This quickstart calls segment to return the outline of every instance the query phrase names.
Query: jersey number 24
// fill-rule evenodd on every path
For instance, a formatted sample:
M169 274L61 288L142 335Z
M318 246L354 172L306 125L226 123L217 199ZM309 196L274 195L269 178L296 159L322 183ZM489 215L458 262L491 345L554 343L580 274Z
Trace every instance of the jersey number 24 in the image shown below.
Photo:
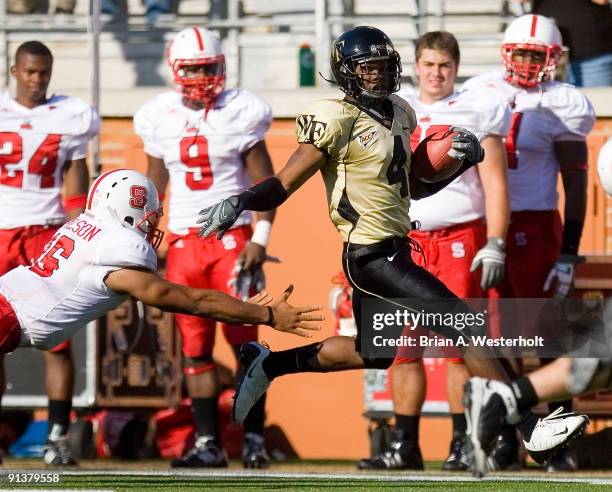
M51 188L55 186L55 173L59 148L61 139L61 135L57 134L48 134L39 146L28 162L27 171L29 175L38 175L41 177L40 184L40 188ZM23 186L23 170L15 169L9 172L7 165L12 164L17 164L23 159L23 143L22 138L18 133L12 132L0 132L0 184L20 188Z

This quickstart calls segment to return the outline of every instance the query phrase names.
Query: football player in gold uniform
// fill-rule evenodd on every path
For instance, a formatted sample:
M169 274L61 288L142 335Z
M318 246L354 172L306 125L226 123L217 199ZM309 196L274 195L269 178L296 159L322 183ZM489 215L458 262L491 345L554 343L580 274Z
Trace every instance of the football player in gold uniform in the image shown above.
M386 34L376 28L361 26L345 31L334 43L331 55L331 68L338 86L346 95L343 100L320 100L297 117L297 149L277 176L265 180L238 195L234 195L200 212L201 235L206 237L216 232L219 239L244 210L264 211L277 207L319 170L325 184L331 219L344 241L342 264L353 289L353 309L357 327L357 337L333 336L323 341L285 351L271 352L268 348L253 342L243 345L241 352L243 375L239 378L234 407L234 420L241 422L275 377L291 373L336 371L361 368L389 368L395 353L373 354L371 336L362 337L363 331L373 327L363 325L362 308L363 300L383 299L410 310L430 306L433 301L446 301L446 308L453 312L469 313L469 308L435 277L412 261L407 233L412 228L408 213L411 195L420 198L437 192L484 157L478 138L460 127L448 154L463 161L456 174L442 182L426 183L410 178L410 158L409 135L416 126L414 110L394 93L398 91L401 69L400 58ZM469 343L462 356L470 373L508 382L508 378L496 359L473 346ZM488 421L484 410L473 420L479 438L474 441L479 474L484 474L486 454L491 448L501 423ZM469 340L470 330L440 325L427 327L453 340ZM538 422L532 414L523 414L522 431L530 435ZM504 405L511 398L498 398L490 405ZM484 389L482 394L470 396L480 401L488 397Z

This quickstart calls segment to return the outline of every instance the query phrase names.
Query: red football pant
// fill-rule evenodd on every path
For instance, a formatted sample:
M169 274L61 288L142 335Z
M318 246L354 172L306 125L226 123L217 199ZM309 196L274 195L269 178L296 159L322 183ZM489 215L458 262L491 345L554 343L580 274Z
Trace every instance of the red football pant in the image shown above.
M214 235L208 238L201 238L195 233L184 236L170 235L166 264L166 277L169 281L203 289L215 289L232 295L233 293L228 285L237 259L251 236L252 230L250 226L246 225L232 229L226 233L220 241ZM197 358L211 355L214 347L216 321L184 314L175 314L176 323L182 338L182 351L185 357ZM257 341L257 326L251 326L223 324L223 332L229 344L235 346L251 341Z
M2 354L11 352L17 348L20 342L21 336L21 332L19 322L15 313L11 305L4 297L0 295L0 352Z
M506 329L501 328L496 300L502 298L550 298L553 294L553 288L548 293L542 290L547 277L560 255L561 249L563 227L559 213L555 211L530 211L512 212L506 246L506 275L497 287L491 290L489 296L492 300L490 307L491 333L494 336L501 336L502 332L507 334L516 328L510 326ZM515 316L520 316L521 312L517 312Z
M487 243L485 220L479 219L469 222L433 231L411 231L409 236L420 244L424 252L425 258L413 250L412 257L415 263L423 267L438 278L455 294L462 299L473 298L483 298L487 296L480 286L480 271L470 272L471 263L475 254ZM403 356L401 347L394 363L412 363L420 358ZM462 363L462 358L448 358L449 362ZM409 352L413 355L417 347L411 347ZM419 334L416 330L412 335Z
M31 226L9 229L0 229L0 245L5 245L5 254L0 256L0 276L21 265L26 265L30 264L30 260L38 258L42 253L45 246L51 239L60 226L50 226L35 225ZM49 351L54 352L59 352L70 348L70 340L66 340Z

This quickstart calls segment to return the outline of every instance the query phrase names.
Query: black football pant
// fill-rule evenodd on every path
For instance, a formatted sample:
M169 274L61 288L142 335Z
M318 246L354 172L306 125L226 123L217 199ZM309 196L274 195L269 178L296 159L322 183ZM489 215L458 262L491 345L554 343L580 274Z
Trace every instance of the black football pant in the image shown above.
M408 238L393 237L371 245L344 244L343 264L344 271L353 288L352 306L357 327L356 350L361 353L362 342L361 338L362 328L362 319L361 315L363 299L380 297L399 301L404 308L430 311L437 308L443 314L451 311L455 313L462 312L467 313L471 312L470 308L431 273L414 263L411 257L411 249ZM448 338L455 340L464 336L460 331L452 327L441 324L426 327Z

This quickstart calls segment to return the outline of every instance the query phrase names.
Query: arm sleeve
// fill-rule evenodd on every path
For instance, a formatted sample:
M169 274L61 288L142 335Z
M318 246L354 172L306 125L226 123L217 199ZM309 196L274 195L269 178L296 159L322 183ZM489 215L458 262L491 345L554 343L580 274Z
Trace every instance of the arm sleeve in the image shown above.
M147 103L138 110L134 116L133 120L134 132L143 140L144 152L149 155L156 158L163 159L163 152L155 137L155 108L152 102Z
M486 98L483 105L477 109L480 116L480 131L483 137L490 135L505 137L508 133L510 127L512 115L509 105L493 99L491 98Z
M89 142L94 136L98 134L100 126L100 118L94 108L88 106L86 109L75 116L78 120L78 132L71 138L66 155L66 160L69 161L81 159L87 157L88 151L88 146Z
M592 129L595 123L595 113L593 107L588 99L579 90L569 86L562 86L559 91L552 93L547 106L557 116L556 121L556 125L553 131L554 141L584 141L586 137Z
M296 135L298 143L307 143L313 145L325 153L328 157L333 155L338 147L339 142L343 135L343 123L345 123L348 117L352 120L353 118L343 112L342 106L337 101L329 100L322 100L316 102L298 116L296 120Z
M241 153L245 152L258 142L264 140L266 134L272 122L272 111L270 106L263 100L253 95L249 94L248 101L242 109L238 118L244 125L239 149Z
M132 241L121 242L117 244L110 245L106 248L101 250L98 255L98 263L103 266L110 267L110 271L122 268L129 267L143 268L155 271L157 268L157 257L153 248L143 239L138 241L136 238Z

